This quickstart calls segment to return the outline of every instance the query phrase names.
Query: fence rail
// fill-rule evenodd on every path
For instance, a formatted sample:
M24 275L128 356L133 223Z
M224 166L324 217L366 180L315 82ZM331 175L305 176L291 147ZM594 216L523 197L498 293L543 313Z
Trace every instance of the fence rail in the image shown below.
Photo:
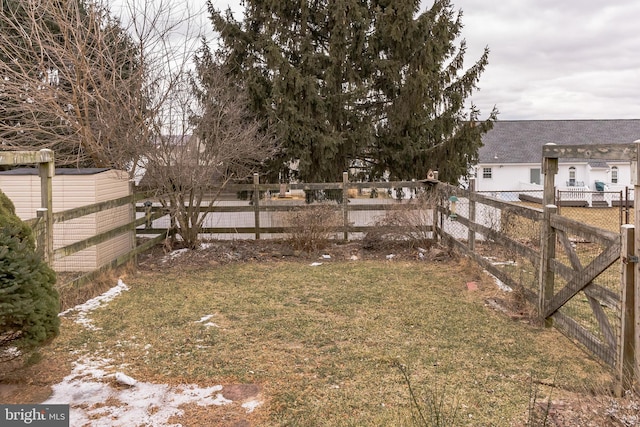
M628 384L634 376L634 369L630 369L629 346L633 347L633 337L623 335L631 320L625 317L634 303L629 296L629 278L621 278L621 254L633 253L633 239L623 248L621 234L609 231L558 215L556 206L540 209L524 206L443 184L438 184L439 200L456 200L455 217L450 203L442 203L437 209L438 216L436 233L443 241L455 247L473 259L498 280L512 289L521 291L527 300L538 308L539 316L555 327L619 373L620 388L628 389Z
M200 232L207 235L248 235L260 240L265 234L274 235L281 235L294 232L295 229L282 223L284 219L279 215L297 209L302 209L307 205L305 201L274 197L268 199L264 197L267 192L279 193L281 189L280 184L260 184L256 178L253 184L230 184L225 190L238 193L246 192L252 194L250 201L238 203L234 202L220 202L200 207L200 214L210 216L203 224L209 224L223 221L223 214L233 214L233 225L204 226ZM349 197L349 190L378 189L406 189L411 196L430 185L424 181L400 181L365 183L349 183L345 176L342 183L315 183L287 184L287 190L317 191L340 190L342 194L335 205L335 210L342 213L342 224L332 231L342 234L343 239L347 240L357 234L369 232L375 228L375 214L400 209L406 209L411 199L358 199ZM136 210L137 214L146 217L153 215L161 221L145 221L152 226L139 227L136 232L142 235L156 235L164 233L171 227L168 210L159 204L156 198L149 198L146 202L152 202L151 206L138 203ZM242 218L238 214L253 214Z
M126 233L131 233L133 243L131 249L126 253L115 257L92 271L87 272L64 283L58 284L58 289L77 288L94 279L105 271L122 265L159 242L162 238L154 238L139 245L135 244L135 232L137 227L144 223L145 219L137 219L131 214L131 221L126 223L115 226L105 231L75 242L54 249L54 241L46 242L49 238L53 239L54 233L46 233L46 222L42 219L49 213L45 210L40 210L43 216L25 221L32 227L36 238L38 251L43 257L47 247L52 248L49 257L51 263L62 259ZM60 224L89 215L125 206L131 207L132 211L138 201L149 196L149 193L140 193L107 201L84 206L60 212L53 213L51 224ZM151 218L161 217L157 213Z
M342 183L290 185L289 190L323 191L328 189L343 191L333 209L342 213L343 223L334 230L345 239L375 229L374 214L379 211L381 215L396 209L413 209L409 200L356 199L349 197L349 190L370 188L385 189L406 188L411 195L421 191L431 191L436 201L432 211L421 218L429 218L421 229L430 232L434 240L439 239L467 254L504 285L521 291L525 298L538 308L539 315L614 369L629 365L628 338L624 338L629 319L625 315L634 298L626 282L620 280L620 261L628 258L622 252L634 249L622 244L621 234L600 229L561 216L549 206L540 209L502 200L434 181L408 181L372 183L348 183L345 176ZM152 194L142 193L55 214L52 222L62 222L106 209L128 205L132 206L132 220L128 223L54 251L55 257L70 254L106 239L115 234L129 231L139 235L156 235L143 244L134 246L130 252L118 257L96 271L85 275L64 286L79 286L106 269L121 265L168 236L172 232L167 210L159 204ZM256 178L253 184L233 185L229 190L252 193L251 201L228 206L221 201L202 208L202 215L233 215L236 219L244 214L247 224L207 226L201 232L207 234L231 233L235 236L246 233L258 239L267 234L274 235L296 231L290 226L267 221L271 216L306 207L305 202L263 198L266 192L280 192L280 184L260 184ZM42 231L45 223L41 218L30 222L36 229ZM367 215L368 222L357 224L354 218L359 214ZM624 375L620 381L630 381Z

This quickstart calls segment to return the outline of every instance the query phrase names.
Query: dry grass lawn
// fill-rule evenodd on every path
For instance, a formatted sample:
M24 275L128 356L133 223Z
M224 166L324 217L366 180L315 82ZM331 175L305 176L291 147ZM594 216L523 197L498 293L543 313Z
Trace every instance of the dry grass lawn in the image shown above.
M91 330L64 317L61 336L43 351L43 359L38 365L5 373L4 384L15 384L48 372L48 379L38 380L40 385L51 384L68 373L71 362L85 356L110 358L117 369L146 382L169 384L235 384L259 390L263 404L250 414L237 407L184 407L185 414L170 421L187 426L357 426L418 425L411 417L417 414L401 369L405 369L423 414L455 417L450 425L495 426L534 425L529 411L533 395L540 403L550 395L555 404L592 398L610 385L610 373L556 331L541 328L520 317L510 317L485 305L486 298L507 298L489 277L465 260L454 259L444 262L401 260L342 261L334 258L312 267L309 260L214 264L205 268L165 268L124 278L131 289L89 315L97 330ZM478 283L477 292L466 289L469 281Z

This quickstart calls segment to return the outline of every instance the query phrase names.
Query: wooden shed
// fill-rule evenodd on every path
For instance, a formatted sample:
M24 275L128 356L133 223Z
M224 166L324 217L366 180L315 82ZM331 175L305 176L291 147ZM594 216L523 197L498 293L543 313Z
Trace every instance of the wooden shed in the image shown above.
M88 168L74 169L58 168L52 182L52 200L54 213L126 196L130 194L129 178L127 172L101 168ZM55 223L53 245L54 250L85 239L130 222L132 216L131 211L132 207L125 205L68 221ZM0 188L14 203L17 215L24 220L36 217L37 209L41 207L40 190L40 179L36 168L19 168L13 170L0 172ZM91 271L130 251L135 243L133 231L128 231L106 241L55 261L54 266L55 271Z

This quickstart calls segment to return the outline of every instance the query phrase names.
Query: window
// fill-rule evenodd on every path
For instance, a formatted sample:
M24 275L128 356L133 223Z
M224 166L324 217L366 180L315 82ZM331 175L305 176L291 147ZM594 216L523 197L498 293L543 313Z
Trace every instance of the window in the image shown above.
M569 186L575 186L576 184L576 168L572 166L572 167L569 168Z
M618 168L617 166L613 166L611 169L611 183L618 183Z
M530 183L540 185L541 183L541 172L540 168L533 168L531 169L530 170Z
M487 167L483 168L483 178L491 179L492 177L492 168L485 168Z

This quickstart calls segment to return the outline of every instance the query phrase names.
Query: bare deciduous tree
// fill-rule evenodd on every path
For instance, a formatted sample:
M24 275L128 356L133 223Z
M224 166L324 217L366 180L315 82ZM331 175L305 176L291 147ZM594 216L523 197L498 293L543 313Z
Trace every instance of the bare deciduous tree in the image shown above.
M0 119L0 139L3 149L34 149L49 148L54 150L58 164L69 165L124 168L134 156L140 139L140 124L136 121L144 104L141 98L144 75L136 45L104 5L94 2L40 0L4 1L4 9L0 17L0 55L3 60L0 64L0 107L2 111Z
M145 181L162 195L158 198L175 219L178 233L187 247L194 248L199 245L199 234L206 218L207 212L211 210L225 186L230 180L242 180L252 175L261 163L272 155L276 146L275 140L261 130L261 126L248 111L246 95L237 89L221 70L215 67L202 67L202 60L210 61L209 50L203 47L196 72L190 82L183 82L183 91L175 91L172 103L173 109L169 129L156 143L156 148L147 158Z
M201 38L195 15L183 3L177 4L168 0L123 0L116 19L105 0L0 0L0 149L54 149L57 165L111 167L128 170L133 179L139 166L146 170L146 179L177 222L179 233L188 246L195 247L205 217L198 210L212 206L218 194L212 188L221 189L229 180L246 178L272 152L273 142L247 113L245 97L215 65L205 41L198 57L197 48ZM195 62L195 74L189 74L189 66Z
M3 0L0 21L0 148L17 150L49 148L55 151L57 165L108 167L129 170L133 177L139 159L154 146L150 143L162 132L176 82L183 78L200 36L192 22L195 15L182 5L178 7L167 0L125 0L120 9L122 20L109 11L110 5L102 0Z

